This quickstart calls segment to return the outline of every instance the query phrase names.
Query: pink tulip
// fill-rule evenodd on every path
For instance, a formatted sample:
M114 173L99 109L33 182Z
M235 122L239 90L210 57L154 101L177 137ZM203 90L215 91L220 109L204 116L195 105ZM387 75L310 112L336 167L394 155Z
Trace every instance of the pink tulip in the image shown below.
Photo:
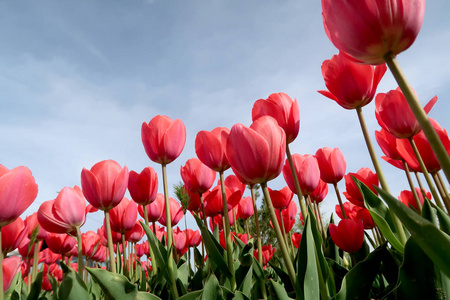
M184 252L186 248L187 239L186 235L187 234L178 227L176 228L175 228L173 232L174 234L174 241L175 249L182 255Z
M137 206L135 202L131 201L124 197L120 203L115 207L109 211L110 215L111 229L116 232L124 234L132 229L136 222L137 216Z
M145 232L140 222L136 222L132 229L125 234L125 236L126 240L132 243L136 243L138 242L144 237L145 233Z
M101 239L98 234L93 231L87 231L86 233L82 233L81 235L82 241L82 254L88 259L90 259L95 253L101 242Z
M18 272L20 269L21 264L21 260L20 257L16 256L13 256L6 258L2 261L3 283L3 291L6 292L10 287L15 276Z
M346 169L346 162L344 157L342 153L338 147L333 149L326 147L317 150L315 154L320 171L320 176L321 180L327 183L334 184L338 183L344 177Z
M419 209L412 193L410 190L405 190L401 192L399 197L398 198L402 203L409 207L413 207L415 210L419 211ZM424 202L424 198L422 192L419 188L415 188L416 193L419 199L419 203L420 202L422 206ZM431 200L432 196L430 192L426 192L426 197Z
M307 155L293 154L292 158L302 194L304 195L308 195L314 191L317 187L319 183L320 177L320 171L317 162L316 158L312 155L305 154ZM294 181L288 160L287 159L283 168L283 175L286 182L293 193L296 193L296 190Z
M1 232L1 243L2 247L1 251L2 251L5 258L6 254L16 249L22 241L22 239L26 236L27 232L24 222L19 216L18 218L9 224L0 228Z
M178 224L178 223L184 215L183 209L177 201L171 197L169 197L170 208L171 224L174 226ZM165 206L161 218L157 221L164 226L168 225L167 224L166 221L166 208Z
M195 151L198 158L206 165L213 170L217 172L222 172L230 168L230 165L226 155L226 144L230 131L228 128L222 127L217 127L210 132L204 130L199 132L196 137L195 142Z
M232 174L226 177L224 181L225 186L229 188L232 192L234 192L238 190L243 194L245 192L246 186L245 184L240 181L238 177ZM220 182L220 180L218 183L219 186Z
M149 223L150 222L154 222L158 221L161 217L164 211L164 195L160 193L158 193L154 201L146 206L147 210L147 215ZM138 207L138 211L141 217L145 219L144 214L143 208L140 204Z
M38 221L38 216L37 212L34 212L34 213L26 217L24 221L24 224L26 228L27 232L27 237L30 239L34 231L37 230L36 241L41 241L45 239L48 234L48 231L43 228Z
M96 208L104 211L108 211L119 204L123 198L127 188L128 182L128 169L125 165L123 169L117 162L110 160L105 160L96 164L89 170L83 168L81 175L81 182L83 194L91 205Z
M242 182L246 182L255 184L267 182L277 177L281 172L285 155L286 139L283 129L278 125L276 120L269 116L264 116L259 118L248 128L241 124L237 124L233 126L227 141L227 155L234 172Z
M49 233L45 239L47 245L50 250L55 253L60 254L64 254L64 255L68 253L73 249L77 242L75 238L67 234L66 234Z
M35 180L30 171L27 167L20 166L10 170L2 165L0 165L0 228L12 222L22 214L31 204L37 196L38 190L38 186L35 182Z
M146 167L139 173L132 171L129 172L128 189L130 193L132 200L141 205L146 205L152 203L156 198L157 193L158 189L158 178L156 173L154 169L150 167Z
M237 217L245 220L251 217L254 213L253 202L252 197L249 196L249 197L242 198L239 202L238 206Z
M180 171L181 176L184 183L188 190L194 193L202 194L211 188L214 183L216 176L216 172L204 164L197 158L191 158L186 162L185 166L181 166Z
M172 119L166 116L157 115L148 123L143 122L141 129L141 139L148 157L154 162L165 165L170 163L176 159L181 153L185 145L186 139L186 130L183 122L179 119L173 121Z
M316 203L320 203L324 200L328 193L328 184L325 182L321 180L320 179L319 184L317 187L309 196L311 200L311 202Z
M295 140L299 132L300 124L300 112L298 103L296 99L293 101L286 93L273 93L266 99L260 99L255 102L252 111L252 118L253 122L263 116L270 116L275 119L280 127L282 127L286 135L286 142L289 144Z
M383 57L389 53L396 55L409 48L417 37L423 22L425 6L425 0L419 0L415 1L407 0L383 1L359 0L346 1L344 0L322 0L322 15L326 34L335 47L344 52L355 60L363 62L367 64L380 64L384 62Z

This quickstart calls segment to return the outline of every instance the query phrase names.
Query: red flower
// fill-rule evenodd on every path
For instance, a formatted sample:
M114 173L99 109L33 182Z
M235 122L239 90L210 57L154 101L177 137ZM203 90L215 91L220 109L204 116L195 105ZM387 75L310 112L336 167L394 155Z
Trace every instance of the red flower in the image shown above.
M16 249L22 241L22 239L26 236L27 232L24 222L19 216L18 218L9 224L0 228L1 232L1 241L2 247L1 251L5 254L4 257L6 257L6 254Z
M68 253L73 249L77 242L75 238L67 234L50 233L46 236L45 240L48 247L52 252L59 254L64 254Z
M139 224L141 223L136 221L135 225L133 226L131 230L126 233L125 236L126 240L132 243L136 243L140 241L143 237L145 234L145 232L141 224Z
M361 247L363 243L364 239L364 228L363 224L361 220L344 219L339 222L338 226L331 223L329 226L329 230L331 237L333 241L341 250L351 253L358 251Z
M115 207L109 211L110 215L110 219L111 229L116 232L123 234L131 230L134 226L136 222L137 216L137 206L135 202L128 200L125 196L120 203Z
M354 204L359 206L364 207L364 202L363 197L359 189L352 179L352 176L356 178L366 185L370 189L377 194L373 186L374 185L378 185L379 183L377 175L368 168L362 168L356 173L349 173L345 175L346 191L342 193L348 200Z
M316 158L312 155L307 154L303 155L298 154L294 154L292 157L295 169L301 190L303 195L308 195L314 191L317 187L319 183L320 177L320 171L317 162ZM296 194L296 190L294 181L288 160L286 160L283 169L283 175L286 182L292 192Z
M284 232L288 233L289 232L290 232L296 222L295 217L297 214L297 206L294 201L291 201L291 202L286 209L281 210L283 219ZM279 209L276 213L277 220L279 225L282 230L283 228L281 223L281 219L279 211ZM273 226L272 221L269 221L269 222L273 229Z
M206 165L213 170L217 172L222 172L226 170L230 167L226 154L226 144L230 131L228 128L222 127L217 127L210 132L205 130L198 132L195 141L195 151L198 158Z
M324 90L318 91L323 95L335 101L341 106L346 109L354 109L365 106L370 103L375 95L376 89L387 68L385 64L378 66L362 65L345 58L343 54L339 52L339 55L334 55L331 60L325 60L322 65L322 74L325 80L325 84L329 91Z
M409 190L405 190L401 192L399 197L398 198L402 203L409 207L412 206L415 210L419 211L419 209L414 198L413 193ZM415 190L418 196L420 202L422 206L423 205L424 199L422 192L419 188L415 188ZM431 200L432 196L430 192L426 192L426 197Z
M154 169L150 167L146 167L139 173L132 171L129 172L128 189L133 200L137 203L141 205L146 205L152 203L156 198L157 193L158 189L158 178L156 173Z
M12 256L4 259L2 262L3 282L3 291L6 292L10 287L15 276L18 272L21 265L21 261L20 257L16 256Z
M310 198L313 203L320 203L324 200L328 193L328 184L325 182L321 180L320 179L319 184L315 190L309 195Z
M186 250L187 250L186 246L187 242L187 237L185 232L183 231L178 227L173 230L174 240L174 242L175 248L180 255L183 255Z
M332 184L337 183L344 177L346 169L346 162L344 157L342 153L338 147L333 149L326 147L317 150L315 154L320 171L320 177L322 181Z
M199 230L192 231L194 230L188 228L184 231L186 232L187 240L187 246L190 247L194 247L199 245L202 239L200 234Z
M282 128L278 125L276 120L268 116L259 117L249 128L241 124L234 125L227 140L227 156L234 172L242 182L246 182L256 184L266 182L277 177L281 172L285 155L285 149L286 145L285 138L285 134Z
M197 158L191 158L186 162L185 166L180 166L180 173L183 181L188 190L194 193L202 194L211 188L214 183L216 176L216 172L204 164Z
M158 193L155 200L149 204L147 206L146 204L148 221L150 222L154 222L158 221L161 217L164 211L164 195L160 193ZM138 207L138 211L141 217L145 219L144 214L143 208L140 204Z
M8 169L2 165L0 165L0 227L2 227L12 222L22 214L31 204L37 196L38 190L38 186L35 182L35 180L30 171L27 167L21 166L15 168L11 170Z
M127 188L128 182L128 169L125 165L123 169L117 162L110 160L105 160L96 164L89 170L83 168L81 175L81 184L83 193L89 203L94 207L103 211L107 211L118 205L123 198Z
M335 47L344 52L354 59L369 64L380 64L384 62L383 57L390 52L396 55L410 47L416 38L421 28L424 16L425 4L424 0L413 1L409 0L383 1L355 0L351 1L337 0L322 0L322 15L326 34Z
M225 186L229 188L232 192L234 192L238 190L243 194L245 192L246 184L242 183L237 176L236 176L232 174L228 176L227 176L224 181ZM220 182L220 180L218 183L219 186Z
M175 226L181 219L184 215L183 209L177 201L171 197L169 197L169 199L171 222L172 226ZM158 222L164 226L166 226L166 207L164 207L162 215L158 221Z
M298 249L299 248L302 236L302 234L298 233L294 233L291 235L291 239L295 247L296 248Z
M263 266L266 267L267 263L271 260L275 252L275 248L272 247L272 245L264 245L263 247L262 245L262 250ZM257 249L253 251L255 259L258 259L258 249Z
M185 145L186 139L186 130L183 122L179 119L173 121L173 120L166 116L157 115L148 124L144 122L141 128L141 139L148 157L154 162L161 164L168 164L175 160L181 153Z
M254 214L254 210L252 197L248 196L243 198L239 201L237 215L238 218L246 220L249 218Z
M272 93L266 100L260 99L255 102L252 111L252 118L253 122L263 116L270 116L275 119L280 127L282 127L286 135L286 141L288 144L294 141L299 132L300 124L300 112L298 103L296 99L293 101L286 93Z
M269 188L268 187L270 197L274 208L279 210L287 208L291 202L294 194L293 193L289 188L290 187L286 186L280 190L273 190Z

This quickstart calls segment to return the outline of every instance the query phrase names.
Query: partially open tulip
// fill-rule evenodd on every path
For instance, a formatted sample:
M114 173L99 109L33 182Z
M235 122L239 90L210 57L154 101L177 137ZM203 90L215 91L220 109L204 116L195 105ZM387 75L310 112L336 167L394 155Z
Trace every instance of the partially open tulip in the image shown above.
M87 231L86 233L82 233L81 235L82 239L82 254L88 259L90 259L95 253L101 242L101 238L98 234L93 231Z
M149 204L155 200L158 190L158 179L157 174L154 169L150 167L146 167L139 173L132 170L129 172L128 187L131 197L133 201L140 205L145 205Z
M297 206L294 201L291 201L287 208L282 210L281 210L283 218L284 233L285 232L290 232L293 227L296 221L295 218L297 214ZM282 228L281 219L279 211L277 211L276 214L277 220L280 226L280 228ZM272 221L269 221L272 227L273 229L273 226Z
M336 47L354 59L369 64L380 64L384 62L383 57L389 53L396 55L410 47L416 38L419 32L423 22L425 6L425 0L418 0L414 1L408 0L382 1L360 0L322 0L322 13L325 30L328 37L334 45Z
M271 244L267 245L262 246L262 250L263 266L265 268L267 264L272 258L275 252L275 248L273 248ZM257 260L258 258L258 249L254 250L254 256Z
M217 127L210 132L205 130L198 132L195 141L195 151L198 158L206 165L213 170L217 172L222 172L230 168L230 165L226 155L226 145L230 130L224 127Z
M328 184L325 182L321 180L320 179L319 184L315 190L310 194L309 195L311 202L316 203L320 203L324 200L328 193Z
M338 183L345 175L346 167L346 161L343 154L339 148L333 148L323 147L325 148L318 149L315 154L319 168L320 172L320 176L321 180L327 183L332 184Z
M170 163L176 159L181 153L185 145L186 139L186 130L183 122L179 119L173 120L166 116L159 115L151 119L149 123L143 123L141 129L141 139L148 157L154 162L165 165Z
M375 188L372 186L380 184L378 179L377 174L373 173L369 168L362 168L356 173L349 173L345 175L346 191L342 193L348 200L354 204L359 206L364 207L364 200L362 195L359 189L356 184L353 180L352 176L356 178L366 185L370 189L377 194Z
M184 215L183 209L177 201L171 197L169 197L169 201L170 205L169 209L170 209L171 223L174 227L179 222ZM166 212L166 208L165 206L161 218L157 221L164 226L168 225L167 224L166 219L166 215L165 210Z
M2 165L0 165L0 227L2 227L12 222L17 218L30 206L37 196L38 190L38 185L36 184L31 172L27 167L20 166L10 170Z
M343 207L345 211L347 218L355 220L357 219L357 214L361 206L356 205L349 201L347 201L343 203ZM341 209L340 205L336 205L335 207L335 211L337 215L338 215L340 219L344 219Z
M6 258L6 254L14 250L18 247L22 240L26 235L27 233L24 222L19 216L18 218L9 224L5 226L1 227L1 243L2 247L1 251L2 251Z
M364 238L364 226L361 220L344 219L339 222L338 226L331 223L329 226L329 230L331 237L333 241L340 249L349 253L353 253L359 250L363 244Z
M250 127L246 127L241 124L236 124L232 127L227 142L227 155L234 172L242 182L246 182L256 184L266 182L275 178L281 173L285 156L286 140L284 132L275 119L269 116L263 116L254 121Z
M269 188L269 194L274 208L279 210L287 208L291 202L293 198L293 193L288 186L286 186L280 190L273 190Z
M18 272L20 269L21 264L21 260L20 257L16 256L13 256L3 259L2 263L3 281L3 291L6 292L10 287L15 276Z
M398 168L404 170L404 166L402 161L403 159L399 153L397 147L397 138L384 129L382 127L380 131L375 131L375 136L378 144L385 156L381 156L385 161ZM411 165L407 165L411 169Z
M320 171L317 162L316 158L312 155L305 154L307 155L294 154L292 157L295 169L299 183L302 195L308 195L314 191L317 187L319 183L320 177ZM296 193L296 190L294 181L288 160L287 159L283 168L283 175L286 182L289 187L293 193Z
M293 101L286 93L273 93L266 99L260 99L255 102L252 111L252 120L254 121L263 116L271 116L277 121L279 126L282 127L286 135L286 141L288 144L294 141L299 132L300 124L300 113L297 98Z
M111 229L116 232L124 234L132 229L136 222L137 216L137 206L135 202L131 201L124 197L120 203L115 207L109 211L110 217Z
M181 166L180 171L181 176L184 183L188 190L194 193L202 194L211 188L214 183L216 176L216 172L204 164L197 158L191 158L186 162L185 166Z
M81 227L84 223L86 219L86 213L85 215L86 205L85 199L81 190L77 185L74 188L66 187L59 192L56 199L44 202L40 207L37 215L40 225L49 232L60 233L68 233L76 230L77 227Z
M238 206L237 217L241 219L246 220L251 217L254 213L253 201L251 197L249 196L247 197L245 197L240 200Z
M415 210L419 211L419 209L415 200L413 194L410 190L405 190L401 192L399 197L398 198L402 203L409 207L413 207ZM423 205L424 199L423 195L420 189L416 187L415 190L417 195L419 199L420 204ZM430 192L426 192L426 197L431 200L432 196Z
M77 242L75 238L67 234L50 233L46 236L45 240L48 247L52 252L59 254L64 254L68 253L73 249Z
M296 249L298 249L299 248L302 236L302 234L300 233L294 233L291 235L291 239L293 244Z
M375 112L377 120L380 126L398 139L410 138L417 134L421 131L421 127L402 92L399 87L395 90L392 90L387 93L380 93L376 96L375 103ZM430 100L424 108L424 111L428 114L431 109L437 101L437 97L436 96Z
M158 221L161 217L164 211L164 195L160 193L158 193L154 201L146 206L147 208L147 213L148 221L150 222L154 222ZM141 205L139 205L138 210L140 216L144 218L144 213L143 209Z
M338 55L334 55L331 60L324 60L321 68L323 77L328 91L324 90L318 91L323 95L335 101L341 106L346 109L354 109L365 106L371 102L375 95L376 89L387 68L385 64L378 66L362 65L345 58L343 54L339 53Z
M244 193L246 188L246 184L242 183L237 176L236 176L232 174L226 177L224 181L225 186L229 188L232 192L234 192L238 190L243 194ZM220 184L220 181L217 183Z
M205 200L205 212L207 216L215 216L219 214L223 214L223 204L221 187L222 186L218 185L212 189L206 196L204 202ZM232 209L238 205L242 198L242 194L240 190L231 191L228 187L225 187L225 191L227 202L227 207L228 211L232 213Z
M140 241L143 237L145 234L145 232L141 224L139 224L141 223L136 221L135 225L133 226L131 230L128 231L125 235L125 239L130 242L132 243L136 243Z
M123 169L117 162L110 160L105 160L96 164L89 170L83 168L81 175L81 182L83 194L91 205L96 208L104 211L108 211L119 204L123 198L127 188L128 182L128 169L125 165Z

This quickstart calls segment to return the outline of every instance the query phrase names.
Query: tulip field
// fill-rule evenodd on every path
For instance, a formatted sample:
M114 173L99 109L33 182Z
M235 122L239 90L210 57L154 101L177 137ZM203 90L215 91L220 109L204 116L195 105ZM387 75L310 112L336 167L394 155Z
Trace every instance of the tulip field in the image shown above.
M0 164L0 286L0 299L61 299L172 299L322 299L450 299L450 197L447 189L450 181L450 139L446 130L427 115L438 99L434 97L422 108L396 57L413 45L422 25L425 8L425 0L361 1L321 0L325 33L339 53L324 60L321 69L326 89L317 92L336 103L336 109L355 110L361 129L361 136L368 147L363 150L373 163L355 172L347 172L347 159L339 148L324 147L311 154L291 153L291 143L297 139L300 127L300 108L295 96L280 92L254 102L250 127L239 123L232 126L199 131L195 137L195 157L181 163L179 178L168 178L167 167L177 159L185 148L187 137L183 120L157 114L142 122L141 141L150 163L141 170L132 170L110 158L81 169L79 185L63 187L54 199L42 203L37 211L23 218L24 212L38 196L38 183L27 166L8 168ZM380 158L401 171L410 189L393 196L381 167ZM379 128L371 141L362 109L373 100L375 104L375 115ZM87 217L96 211L104 217L97 231L81 231ZM377 92L378 85L386 72L391 72L398 84L386 93ZM335 210L331 217L323 217L321 205L328 195L336 196ZM182 231L177 224L186 224L186 215L192 215L196 224ZM264 243L262 227L268 229L276 242ZM283 178L284 188L271 188L272 179ZM176 181L183 183L175 188L177 196L171 196ZM375 149L383 151L384 156L378 158ZM339 190L338 182L345 183L345 190ZM263 203L264 210L257 206L257 200Z

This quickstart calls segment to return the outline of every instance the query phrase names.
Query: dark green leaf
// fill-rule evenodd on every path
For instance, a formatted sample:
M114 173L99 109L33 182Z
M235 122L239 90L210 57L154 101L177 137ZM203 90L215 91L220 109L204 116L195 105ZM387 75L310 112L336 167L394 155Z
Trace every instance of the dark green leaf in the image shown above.
M27 298L27 300L37 300L41 291L42 284L43 278L43 273L42 271L37 274L37 275L34 282L33 283L29 294Z
M119 274L115 274L102 269L85 268L100 286L105 294L109 299L116 300L132 300L136 299L137 295L137 286L128 281L128 279L123 275Z
M437 212L437 216L440 224L440 229L447 234L450 235L450 219L448 215L441 209L438 207L436 207Z
M215 274L210 274L210 275L206 280L205 282L203 291L199 299L204 300L219 299L223 299L223 295L222 290L219 285L219 283L217 279L214 275Z
M65 275L63 280L59 288L58 295L60 300L70 300L85 299L89 299L89 295L87 287L82 278L78 274L78 273L61 262L61 267Z
M289 297L286 291L283 286L273 280L269 280L269 281L271 288L271 299L278 300L288 300L293 299Z

